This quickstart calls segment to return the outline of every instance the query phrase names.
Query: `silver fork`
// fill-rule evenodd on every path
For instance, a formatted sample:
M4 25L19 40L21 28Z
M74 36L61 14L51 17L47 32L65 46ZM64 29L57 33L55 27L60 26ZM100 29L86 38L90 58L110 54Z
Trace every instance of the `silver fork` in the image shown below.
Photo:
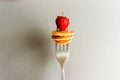
M65 44L60 44L56 43L55 45L56 57L56 58L60 64L61 68L61 80L65 80L65 73L64 68L65 64L67 61L69 57L70 45L69 43Z

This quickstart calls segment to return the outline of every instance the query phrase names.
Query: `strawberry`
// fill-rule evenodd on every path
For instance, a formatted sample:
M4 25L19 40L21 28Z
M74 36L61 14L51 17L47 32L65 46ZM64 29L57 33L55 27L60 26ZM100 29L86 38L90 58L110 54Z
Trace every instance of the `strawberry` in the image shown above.
M61 31L65 31L67 28L69 24L70 23L68 18L64 16L58 16L56 19L57 30L58 29Z

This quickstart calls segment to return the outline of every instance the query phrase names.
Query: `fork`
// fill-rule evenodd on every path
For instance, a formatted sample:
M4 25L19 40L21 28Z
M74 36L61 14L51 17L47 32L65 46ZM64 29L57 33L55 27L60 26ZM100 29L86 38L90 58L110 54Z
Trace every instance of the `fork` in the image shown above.
M65 44L60 44L56 43L55 46L56 58L59 63L60 63L61 69L61 80L65 80L65 73L64 68L65 64L67 61L69 57L70 45L69 43Z

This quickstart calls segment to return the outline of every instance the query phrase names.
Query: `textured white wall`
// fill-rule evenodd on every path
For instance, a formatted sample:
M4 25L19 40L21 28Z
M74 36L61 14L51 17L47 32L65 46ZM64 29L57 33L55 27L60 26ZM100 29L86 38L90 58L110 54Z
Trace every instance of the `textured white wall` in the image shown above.
M59 80L60 76L60 67L55 58L54 47L54 42L50 39L51 31L55 29L55 25L54 20L58 14L59 16L62 9L65 11L65 15L69 17L71 21L70 28L75 29L75 35L71 45L71 51L70 58L65 68L66 70L66 80L120 80L120 9L119 0L60 0L62 1L56 0L0 0L0 80ZM60 6L60 2L62 2L62 8Z

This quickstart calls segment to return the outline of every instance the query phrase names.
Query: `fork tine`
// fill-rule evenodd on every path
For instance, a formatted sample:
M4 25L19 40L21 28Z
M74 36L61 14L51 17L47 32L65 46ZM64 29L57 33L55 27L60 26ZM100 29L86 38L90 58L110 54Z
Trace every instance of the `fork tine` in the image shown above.
M63 50L65 53L66 49L65 48L66 46L67 45L63 44Z
M59 49L60 53L62 50L62 46L63 45L59 44Z
M69 43L65 44L60 44L56 43L55 46L56 52L69 52L70 44Z
M59 50L59 45L58 47L59 43L58 45L56 42L55 47L56 52L60 51Z
M68 53L69 49L70 44L68 44L70 43L66 44L66 50Z

